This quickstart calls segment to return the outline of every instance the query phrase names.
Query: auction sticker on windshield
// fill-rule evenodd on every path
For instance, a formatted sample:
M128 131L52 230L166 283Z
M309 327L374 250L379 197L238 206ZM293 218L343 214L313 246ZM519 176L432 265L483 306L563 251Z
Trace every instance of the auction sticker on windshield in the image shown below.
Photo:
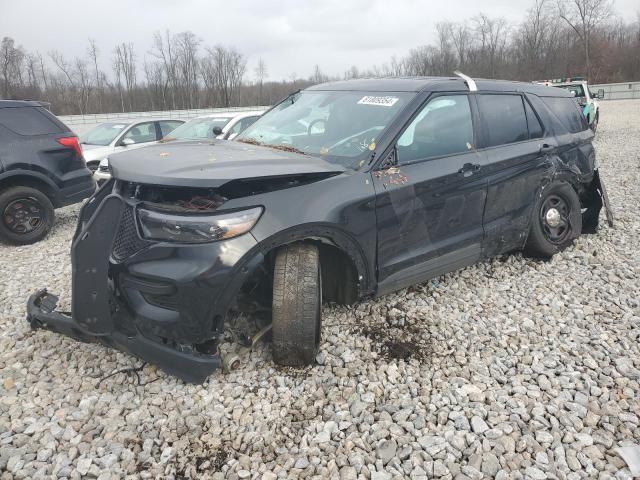
M365 96L357 102L358 104L383 106L390 107L394 105L399 99L398 97L384 96Z

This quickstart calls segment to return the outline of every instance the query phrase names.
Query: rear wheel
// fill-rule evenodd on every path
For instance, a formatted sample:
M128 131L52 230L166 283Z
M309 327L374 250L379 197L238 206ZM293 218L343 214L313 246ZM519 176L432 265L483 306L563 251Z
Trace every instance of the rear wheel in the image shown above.
M55 215L53 206L48 197L39 190L29 187L11 187L0 193L0 213L2 217L0 223L0 239L15 244L30 244L38 241L45 237L52 227Z
M546 187L535 208L529 234L524 252L532 257L549 258L556 253L565 249L580 235L582 227L582 221L580 201L576 192L568 183L558 182Z
M313 363L317 354L320 340L322 289L318 247L308 244L293 244L282 247L278 252L275 261L273 288L272 321L272 349L274 361L280 365L293 366L303 366Z

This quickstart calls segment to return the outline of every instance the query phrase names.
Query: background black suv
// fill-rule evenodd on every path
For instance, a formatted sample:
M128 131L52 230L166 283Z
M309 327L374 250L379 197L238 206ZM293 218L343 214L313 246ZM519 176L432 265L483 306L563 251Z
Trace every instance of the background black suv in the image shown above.
M77 202L91 195L95 190L95 185L85 164L77 137L72 131L40 104L36 102L0 100L0 240L17 244L29 244L40 240L50 231L54 220L54 209Z

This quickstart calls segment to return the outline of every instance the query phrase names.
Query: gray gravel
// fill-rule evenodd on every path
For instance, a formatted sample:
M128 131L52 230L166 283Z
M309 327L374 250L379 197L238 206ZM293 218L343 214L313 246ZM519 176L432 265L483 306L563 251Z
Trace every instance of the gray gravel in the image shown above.
M118 374L98 384L99 377L141 362L128 356L93 345L84 345L48 332L31 333L24 320L26 297L41 286L62 294L63 307L70 299L69 241L76 223L77 207L60 210L54 232L44 241L31 247L0 247L0 478L195 478L257 478L314 477L390 479L398 477L459 479L632 478L614 448L640 442L640 154L640 101L603 102L597 145L599 158L617 218L617 229L603 228L597 236L582 236L576 245L545 264L516 255L484 263L381 299L346 308L331 308L324 311L324 338L316 367L300 370L275 369L266 346L254 350L239 371L215 374L202 386L188 386L148 365L140 373L142 387L132 375Z

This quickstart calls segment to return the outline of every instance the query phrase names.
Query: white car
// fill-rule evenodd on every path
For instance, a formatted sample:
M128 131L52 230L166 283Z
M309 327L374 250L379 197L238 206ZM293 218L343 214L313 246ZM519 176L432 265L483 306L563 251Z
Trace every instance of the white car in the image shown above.
M155 143L185 122L184 120L172 119L143 119L133 122L117 122L103 123L98 125L86 133L80 136L80 142L87 167L94 172L98 169L99 163L110 154L129 149L137 148Z
M260 111L250 111L233 114L227 113L211 114L194 118L188 121L163 138L163 141L180 140L202 140L215 138L220 139L231 140L241 132L256 121L264 112Z
M249 111L235 114L229 113L212 114L194 118L181 125L164 137L161 141L166 142L177 140L209 140L214 138L219 139L231 140L246 128L257 120L264 112L262 111ZM110 178L108 158L104 157L100 162L94 174L94 179L99 185Z

